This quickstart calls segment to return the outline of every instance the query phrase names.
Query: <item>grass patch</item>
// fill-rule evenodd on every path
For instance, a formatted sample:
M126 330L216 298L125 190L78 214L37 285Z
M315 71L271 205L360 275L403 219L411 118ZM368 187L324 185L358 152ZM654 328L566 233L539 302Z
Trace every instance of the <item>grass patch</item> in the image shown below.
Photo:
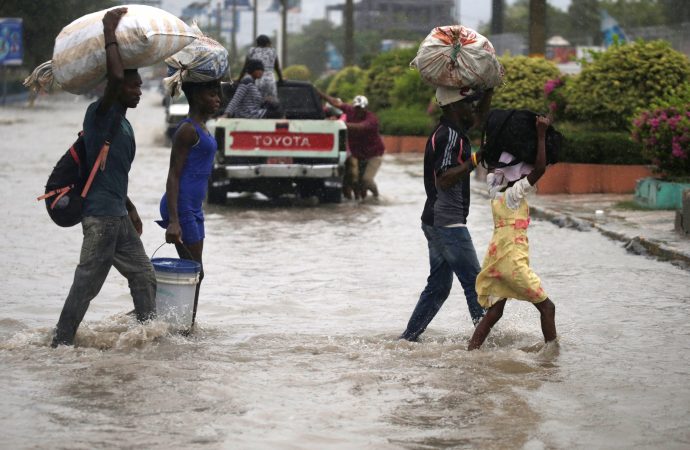
M633 200L624 200L626 201L621 201L615 204L614 207L615 209L632 210L645 211L650 209L645 207L641 205L640 205Z

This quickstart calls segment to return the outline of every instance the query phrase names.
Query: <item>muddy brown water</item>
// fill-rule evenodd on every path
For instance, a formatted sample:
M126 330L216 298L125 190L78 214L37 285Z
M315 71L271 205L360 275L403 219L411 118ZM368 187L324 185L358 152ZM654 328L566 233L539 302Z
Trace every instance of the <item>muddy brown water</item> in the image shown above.
M536 220L530 229L532 262L557 306L558 346L543 347L536 309L514 301L482 350L470 353L464 351L473 328L457 281L450 297L419 343L397 341L425 283L428 268L426 244L418 224L424 197L419 156L387 156L378 178L383 198L379 203L320 205L286 200L275 202L249 195L207 208L206 273L199 306L198 329L190 338L171 333L163 322L140 326L123 314L132 307L125 280L114 270L89 310L77 336L77 348L49 349L48 342L73 276L81 240L80 228L59 229L50 222L42 206L35 201L53 164L75 136L88 101L65 95L39 101L33 110L16 105L0 109L0 188L4 195L4 238L0 242L4 295L0 307L0 448L99 448L408 449L455 448L690 448L690 339L689 334L690 284L687 273L668 264L628 254L620 245L593 232L576 232ZM137 156L131 173L130 194L144 221L143 243L150 254L163 242L163 230L154 224L167 170L169 150L162 141L164 115L158 94L148 91L138 109L128 112L138 138ZM490 211L485 200L474 196L469 226L481 261L491 233ZM174 256L167 245L156 256Z

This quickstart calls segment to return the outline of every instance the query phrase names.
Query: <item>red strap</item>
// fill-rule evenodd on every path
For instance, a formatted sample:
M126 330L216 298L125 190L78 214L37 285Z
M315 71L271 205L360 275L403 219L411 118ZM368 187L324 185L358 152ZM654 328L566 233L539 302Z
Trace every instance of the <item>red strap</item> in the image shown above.
M37 201L43 200L52 196L60 193L66 190L69 191L72 187L70 186L69 186L61 188L55 189L42 195L38 197L37 196Z
M75 149L74 150L74 146L71 146L69 150L70 154L74 160L77 164L77 165L81 165L81 162Z
M110 142L106 141L101 149L97 158L94 164L88 179L81 193L81 197L85 198L87 195L92 183L98 169L103 170L105 169L106 160L110 145Z
M58 201L71 190L71 187L61 188L59 195L54 199L55 200L51 203L50 208L53 209Z

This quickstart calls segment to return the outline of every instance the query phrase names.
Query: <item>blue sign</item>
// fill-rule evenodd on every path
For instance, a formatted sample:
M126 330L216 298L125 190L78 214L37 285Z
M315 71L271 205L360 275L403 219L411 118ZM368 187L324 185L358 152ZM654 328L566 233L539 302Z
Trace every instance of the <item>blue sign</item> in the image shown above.
M239 9L249 9L253 8L249 0L225 0L224 5L225 9L229 9L233 8L233 6Z
M0 18L0 65L21 65L23 61L23 53L22 22L22 18Z

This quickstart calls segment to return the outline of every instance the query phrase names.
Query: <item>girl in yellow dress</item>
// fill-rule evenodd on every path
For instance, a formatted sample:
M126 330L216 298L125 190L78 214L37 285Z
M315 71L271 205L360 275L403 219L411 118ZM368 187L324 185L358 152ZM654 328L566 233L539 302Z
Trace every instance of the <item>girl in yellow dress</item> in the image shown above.
M530 220L526 195L536 192L536 183L546 171L545 136L551 120L540 115L536 120L538 143L536 160L533 167L525 163L520 163L500 168L491 168L487 178L494 222L494 232L480 272L476 280L476 288L479 304L488 311L477 326L468 346L468 351L479 348L502 315L507 298L529 301L539 310L541 317L541 326L545 342L556 340L555 313L555 306L541 286L541 281L529 266L529 251L527 231ZM510 163L514 157L504 151L499 162Z

